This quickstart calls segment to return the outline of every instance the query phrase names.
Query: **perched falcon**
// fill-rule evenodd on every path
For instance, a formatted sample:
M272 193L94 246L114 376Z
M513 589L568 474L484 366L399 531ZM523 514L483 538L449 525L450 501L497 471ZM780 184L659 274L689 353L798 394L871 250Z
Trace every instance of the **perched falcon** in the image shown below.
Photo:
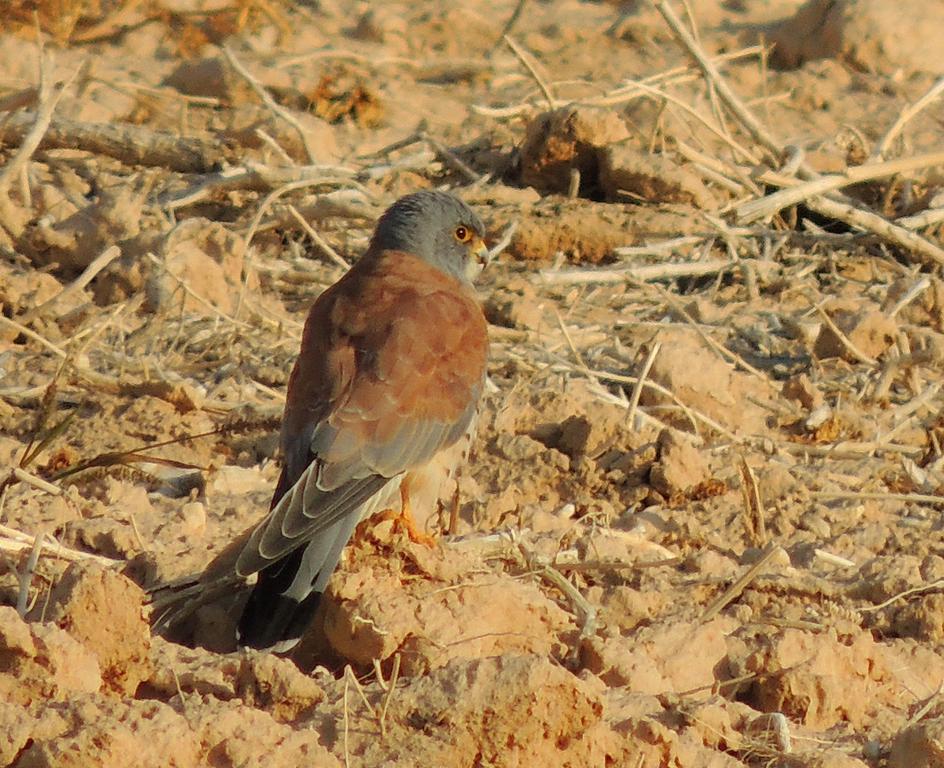
M238 624L238 645L284 652L294 646L307 628L343 550L359 521L376 512L393 508L408 517L411 506L435 504L443 479L453 471L473 429L485 376L488 346L486 322L471 285L488 258L482 221L465 203L445 192L423 191L402 197L380 217L365 255L336 283L318 297L308 314L298 358L290 377L281 433L284 465L267 517L215 560L199 578L155 598L154 624L165 628L197 606L257 573L257 578Z

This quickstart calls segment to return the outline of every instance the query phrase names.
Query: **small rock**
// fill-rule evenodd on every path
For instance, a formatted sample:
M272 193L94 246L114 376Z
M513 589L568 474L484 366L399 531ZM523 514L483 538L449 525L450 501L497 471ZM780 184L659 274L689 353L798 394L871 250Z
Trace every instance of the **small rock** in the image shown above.
M668 692L678 692L711 686L715 681L714 670L726 655L725 637L731 630L731 620L724 618L716 618L704 624L699 622L655 623L637 628L631 637L592 637L582 647L584 664L610 687L626 687L630 692L662 695Z
M665 429L660 434L657 441L658 451L658 460L652 467L650 473L650 484L658 491L668 497L681 493L694 486L707 480L710 476L708 464L703 455L686 436L675 430Z
M139 234L148 187L125 184L102 189L94 202L54 225L40 221L29 236L28 250L34 263L40 266L55 264L68 274L84 269L108 246L128 240Z
M194 96L216 98L221 100L230 106L241 104L258 102L259 98L245 79L240 75L221 57L209 57L195 60L185 60L165 79L163 84L171 87L184 94ZM266 68L265 77L270 78L280 71L274 68ZM284 78L278 85L289 85L288 78ZM270 82L265 85L274 85Z
M129 559L140 551L140 545L130 524L108 517L97 517L86 519L68 521L64 527L64 539L66 543L77 543L93 551L115 559Z
M51 624L29 625L20 618L14 609L0 606L0 701L28 705L36 701L62 701L77 693L95 693L103 686L97 658L65 631Z
M511 435L502 433L496 439L496 448L500 456L509 461L530 461L546 451L545 445L526 435Z
M459 658L451 660L444 668L412 681L401 705L405 722L428 725L419 732L435 730L444 743L450 743L455 765L542 765L569 766L601 764L593 755L593 744L587 733L603 717L603 698L598 681L580 679L547 658L525 654L508 655L470 660ZM466 746L469 734L481 734L481 740L474 748L475 753L458 758L456 751Z
M505 288L494 291L485 302L484 311L489 322L496 325L524 330L538 330L547 325L544 304L538 298L534 287L528 283L522 281L511 283Z
M36 716L25 707L14 703L0 702L0 764L9 766L14 764L30 738L35 724Z
M388 43L401 40L409 38L409 26L406 18L394 9L387 9L382 7L372 7L360 16L354 29L352 35L355 39L379 43Z
M167 699L182 691L203 696L211 696L224 701L236 698L236 679L242 667L242 661L237 655L211 652L199 647L191 648L168 641L158 636L152 639L151 654L151 673L146 683L160 697Z
M171 301L175 299L182 303L184 309L206 313L206 302L227 314L233 312L243 280L243 240L218 223L199 218L191 218L181 222L166 235L160 249L164 268L152 271L145 283L149 308L154 311L169 310ZM246 288L252 291L258 284L252 278ZM180 283L186 284L189 290L185 292Z
M632 630L643 623L647 623L662 610L667 599L657 591L635 589L628 586L618 585L604 591L602 600L606 625L613 625L624 631Z
M799 483L785 466L777 463L771 463L759 473L758 483L763 501L769 503L786 497L791 494L799 487Z
M641 528L628 531L612 528L596 528L587 536L581 538L576 544L583 560L600 560L611 562L632 563L638 561L652 561L675 558L674 553L649 539Z
M224 465L212 472L206 484L206 493L211 498L218 495L244 495L255 492L269 489L272 483L266 478L258 467L242 467L230 465Z
M847 754L839 749L828 749L823 753L815 756L810 764L810 768L869 768L868 764L859 759Z
M730 578L738 575L740 569L734 560L710 548L704 548L686 559L685 564L686 568L705 577Z
M658 336L663 345L650 370L651 378L673 393L679 400L716 420L736 433L761 434L767 430L768 413L749 398L770 399L770 390L753 377L739 371L718 356L692 328L665 328ZM670 398L647 387L643 391L640 402L645 405L658 405L675 402Z
M768 748L780 753L785 754L792 752L792 742L790 734L790 722L781 712L770 712L761 715L751 720L747 725L746 730L748 734Z
M243 104L219 116L224 122L220 132L221 137L241 147L256 149L268 148L258 131L263 131L276 141L290 157L300 163L318 162L323 163L337 162L340 155L334 128L324 119L310 112L296 111L293 117L307 140L303 142L299 130L271 112L268 108L254 104ZM309 149L314 153L314 159L308 156Z
M539 425L531 432L531 436L547 447L558 451L573 459L586 455L594 430L594 426L590 419L583 415L571 415L559 423L551 423Z
M202 537L206 531L207 519L206 509L203 503L195 501L184 504L180 512L180 522L179 533L184 536L191 537Z

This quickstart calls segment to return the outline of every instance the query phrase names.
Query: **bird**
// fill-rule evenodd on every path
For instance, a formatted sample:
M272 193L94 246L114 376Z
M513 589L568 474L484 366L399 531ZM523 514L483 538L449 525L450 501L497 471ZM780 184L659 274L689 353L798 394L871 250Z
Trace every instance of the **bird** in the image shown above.
M289 378L280 436L283 464L267 515L222 552L200 575L153 590L152 624L164 631L200 606L256 578L236 626L237 645L281 653L289 652L307 631L342 553L360 521L380 512L392 513L414 539L420 538L411 516L412 508L436 503L443 483L467 457L485 383L488 354L487 324L472 283L489 260L484 223L465 202L445 191L423 190L399 198L379 218L365 253L344 275L313 302L304 327L300 350Z

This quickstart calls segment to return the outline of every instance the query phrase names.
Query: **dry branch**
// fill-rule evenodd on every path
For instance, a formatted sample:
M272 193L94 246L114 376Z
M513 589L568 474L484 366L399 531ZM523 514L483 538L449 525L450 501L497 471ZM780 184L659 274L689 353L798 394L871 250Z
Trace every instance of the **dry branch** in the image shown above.
M84 552L66 547L47 536L42 541L42 549L50 554L63 560L72 561L90 560L107 567L121 565L121 561L116 560L103 556ZM30 549L34 546L35 538L16 529L0 524L0 551L17 552Z
M228 46L224 45L222 49L225 57L230 65L239 75L245 79L252 89L260 98L264 104L276 117L281 119L296 130L305 149L306 155L311 163L317 162L317 154L311 144L309 134L303 127L297 118L288 110L277 103L262 83L249 72Z
M822 215L874 234L887 241L904 249L906 253L913 254L922 257L916 261L944 266L944 250L928 240L896 224L873 212L823 197L814 197L806 202L807 207Z
M707 56L699 44L684 27L666 0L655 0L654 5L677 38L695 60L708 80L731 111L759 144L778 162L782 155L782 149L779 144L760 122L734 93L723 78L711 58Z
M221 140L212 141L157 131L133 125L82 122L56 116L51 121L39 144L39 149L74 149L108 156L130 165L157 166L184 173L201 173L210 171L226 158L226 148ZM0 119L0 144L21 145L39 116L33 112L21 112Z
M759 573L776 554L783 551L777 543L770 543L759 559L723 593L706 608L701 617L702 622L706 622L718 614L725 607L734 600L738 598L751 582L756 578Z
M635 281L642 282L677 279L683 277L699 277L723 273L737 266L737 262L733 261L689 262L669 263L610 269L580 269L558 270L547 269L540 272L541 277L547 284L574 285L597 283L602 284L631 282Z
M310 186L321 184L328 185L353 184L354 170L345 167L320 165L285 167L272 166L259 163L246 163L246 165L208 174L184 191L165 195L159 199L159 203L169 210L174 210L206 200L218 193L236 190L247 190L267 192L287 184L305 182ZM343 202L336 197L332 199L324 198L324 203L337 213L326 214L354 217L370 217L374 213L365 209L365 197L361 192L355 197L352 190L345 193L349 199Z
M23 134L18 142L19 146L13 157L0 172L0 194L4 194L12 181L26 164L42 141L49 127L55 109L67 88L78 73L78 69L55 93L50 90L48 64L44 61L41 66L39 93L39 110L36 112L22 113L30 118L26 123Z
M944 93L944 76L935 82L932 86L917 102L902 110L895 122L877 144L873 152L872 159L876 160L880 159L886 154L897 137L908 123L916 116Z
M745 223L766 219L787 207L798 204L812 197L855 184L922 168L944 165L944 151L890 161L873 163L849 168L845 173L823 176L801 183L793 181L795 185L780 190L765 197L742 204L736 210L738 220ZM778 176L774 183L785 183L788 177ZM765 181L763 174L759 180Z
M95 276L122 254L119 246L113 245L105 249L99 256L95 258L77 279L73 281L56 294L38 306L28 311L22 318L25 323L34 318L40 316L50 310L64 298L85 288Z

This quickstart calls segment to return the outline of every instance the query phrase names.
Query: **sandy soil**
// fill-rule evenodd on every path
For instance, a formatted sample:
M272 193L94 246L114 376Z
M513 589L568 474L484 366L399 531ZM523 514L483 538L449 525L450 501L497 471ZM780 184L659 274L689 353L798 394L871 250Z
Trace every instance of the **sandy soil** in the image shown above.
M938 91L909 112L943 73L944 7L938 0L893 4L881 0L693 2L699 43L723 78L710 88L657 10L644 4L540 0L509 1L370 3L195 0L12 2L0 39L0 564L0 764L19 766L547 766L893 768L944 766L944 473L942 159L943 104ZM231 604L206 607L179 643L151 635L145 588L198 569L265 510L278 470L275 432L306 307L363 249L375 215L400 194L429 185L453 188L480 211L496 244L511 233L480 287L492 334L491 381L472 461L460 480L455 528L432 549L411 543L386 523L364 524L334 579L315 629L291 658L233 651ZM753 219L743 206L784 186L847 169L864 175L826 200L808 194ZM725 83L759 121L753 133L725 102ZM448 533L449 506L423 511L429 530ZM844 204L868 208L873 218L851 220ZM46 50L41 87L36 18Z

